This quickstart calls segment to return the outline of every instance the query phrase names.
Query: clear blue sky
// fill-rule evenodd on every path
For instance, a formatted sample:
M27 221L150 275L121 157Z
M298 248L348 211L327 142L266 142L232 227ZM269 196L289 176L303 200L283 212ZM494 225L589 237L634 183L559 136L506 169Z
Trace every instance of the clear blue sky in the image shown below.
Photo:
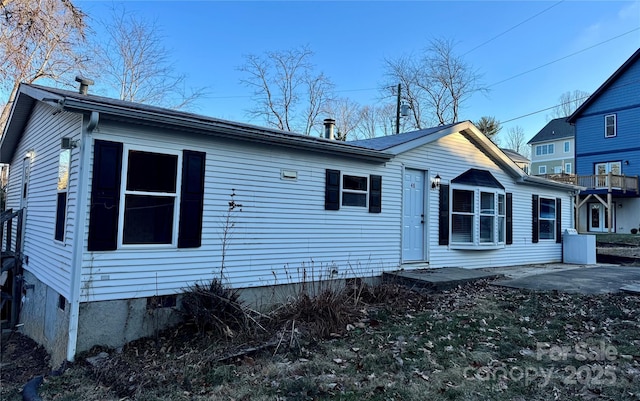
M515 124L523 127L528 139L546 124L549 111L517 118L555 105L563 92L577 90L592 92L618 68L640 45L640 1L565 1L412 1L408 2L366 1L329 1L319 2L297 1L224 2L220 1L129 1L121 3L127 10L156 21L162 27L166 47L171 50L177 71L187 75L189 86L208 86L211 94L199 103L198 113L232 120L261 124L246 115L252 97L250 90L240 83L241 74L236 68L243 63L243 55L307 45L315 52L314 62L335 84L339 95L348 97L363 105L378 102L384 59L420 52L432 37L450 38L457 42L456 52L483 74L483 80L491 91L486 95L478 94L464 104L460 119L478 120L481 116L494 116L503 123L502 136ZM109 1L78 1L77 5L93 18L106 18L113 3Z

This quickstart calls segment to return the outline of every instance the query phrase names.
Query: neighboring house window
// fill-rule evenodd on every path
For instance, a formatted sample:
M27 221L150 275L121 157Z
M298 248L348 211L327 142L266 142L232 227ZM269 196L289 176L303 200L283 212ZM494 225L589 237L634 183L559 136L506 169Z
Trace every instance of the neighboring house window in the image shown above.
M542 165L543 166L539 166L539 174L546 174L547 172L546 166Z
M54 238L58 241L64 241L65 235L65 227L67 204L67 199L69 179L69 175L71 151L70 149L61 149L59 156L59 166L57 188L56 215L55 216L55 231Z
M341 205L345 206L368 207L370 213L381 213L382 177L378 175L374 175L364 176L343 174L338 170L327 169L325 181L325 210L339 210Z
M562 166L554 166L554 174L558 174L562 173Z
M557 243L561 243L561 199L557 199L541 197L537 195L532 195L532 242L536 243L540 240L553 240Z
M571 174L572 172L572 164L570 163L565 163L565 173L567 174Z
M205 153L193 151L153 151L149 149L125 148L123 143L95 140L89 227L88 251L116 250L119 246L151 244L176 246L180 248L192 248L201 246L204 189Z
M605 136L606 138L615 137L617 134L617 126L616 117L615 113L610 115L606 115L605 118Z
M504 192L487 192L482 190L458 189L454 188L452 192L451 215L451 244L480 246L485 245L497 245L505 243L505 226L506 209ZM479 208L475 207L479 200Z
M566 153L570 152L570 141L565 141L564 144L564 152Z
M554 144L545 144L543 145L537 145L536 148L536 155L539 156L551 154L555 153L554 152Z

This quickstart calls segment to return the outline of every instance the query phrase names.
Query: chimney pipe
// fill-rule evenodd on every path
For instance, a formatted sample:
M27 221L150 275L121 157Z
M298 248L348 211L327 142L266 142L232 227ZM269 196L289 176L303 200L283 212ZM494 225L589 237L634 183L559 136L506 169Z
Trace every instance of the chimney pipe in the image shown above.
M89 86L94 84L94 81L90 79L82 77L83 76L76 76L75 81L80 83L79 92L80 94L85 95L88 93L88 88Z
M334 134L335 124L335 120L330 118L326 118L328 119L324 119L325 137L327 139L333 140L335 139Z

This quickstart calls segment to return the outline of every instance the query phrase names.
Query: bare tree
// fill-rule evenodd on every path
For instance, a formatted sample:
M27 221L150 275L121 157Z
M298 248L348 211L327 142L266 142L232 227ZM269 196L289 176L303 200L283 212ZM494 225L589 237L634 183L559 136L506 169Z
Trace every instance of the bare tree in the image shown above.
M360 123L356 130L358 138L366 139L373 138L377 136L382 136L391 135L395 133L394 127L396 115L396 106L391 104L388 104L377 107L368 105L361 108L360 113Z
M505 147L514 151L528 158L530 157L530 149L528 145L527 147L524 129L520 126L516 126L511 128L510 127L508 134L506 138L506 142Z
M157 22L145 20L122 8L113 8L111 20L102 22L108 35L108 40L97 44L98 62L95 72L101 79L101 83L115 93L119 99L180 109L188 107L206 94L206 88L186 88L186 75L177 73L169 56L171 52L163 46L163 36Z
M413 119L413 128L420 129L429 125L453 123L458 121L460 110L464 102L477 92L484 92L488 90L480 84L481 75L461 57L454 53L454 41L434 38L421 56L405 56L391 60L385 60L386 65L387 87L394 82L399 82L403 88L402 98L410 107Z
M561 94L558 100L559 104L551 110L551 115L550 113L549 119L567 117L573 113L590 95L590 93L585 91L579 90L574 90L573 92L569 91L565 92Z
M20 82L32 83L44 79L49 79L58 83L72 83L74 77L86 60L79 51L86 38L85 14L69 0L0 0L0 17L2 21L0 28L0 79L4 99L9 99L0 116L0 133L6 122L11 105L14 101Z
M282 130L293 131L300 128L306 135L310 135L312 128L317 124L318 116L331 98L333 85L324 74L315 72L311 60L313 53L307 45L298 48L278 51L269 51L260 56L254 54L246 55L244 64L237 68L247 76L240 81L253 90L255 106L248 111L250 115L264 119L267 124Z
M326 114L335 120L336 128L336 139L344 141L357 139L357 130L363 118L362 108L355 102L347 98L338 98L327 103Z
M501 131L502 127L499 121L495 117L489 116L482 116L475 124L478 129L486 136L493 141L497 141L497 134Z

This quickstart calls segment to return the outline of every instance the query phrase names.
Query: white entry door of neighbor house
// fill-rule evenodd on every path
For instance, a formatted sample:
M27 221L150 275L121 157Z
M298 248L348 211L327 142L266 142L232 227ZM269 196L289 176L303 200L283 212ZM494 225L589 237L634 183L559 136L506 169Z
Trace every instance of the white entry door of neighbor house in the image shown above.
M589 225L588 227L588 231L593 232L608 232L608 219L607 215L606 208L603 204L599 203L590 203L588 210L589 216L588 221ZM615 202L612 206L612 232L616 231L615 230Z
M425 172L420 170L406 169L404 174L403 193L403 216L402 257L403 261L425 261L425 205L424 200L425 182Z

